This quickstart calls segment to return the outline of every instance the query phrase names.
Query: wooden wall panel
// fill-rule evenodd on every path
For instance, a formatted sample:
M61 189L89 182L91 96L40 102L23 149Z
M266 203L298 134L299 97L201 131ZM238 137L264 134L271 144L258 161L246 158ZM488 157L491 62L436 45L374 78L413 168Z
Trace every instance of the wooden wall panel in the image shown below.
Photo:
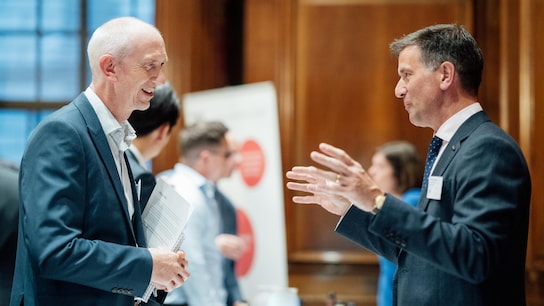
M402 139L412 141L424 155L432 130L413 127L409 122L401 101L394 97L394 88L398 79L396 61L389 51L388 46L393 39L425 26L436 23L461 22L472 26L472 1L313 1L300 1L297 11L295 128L295 164L310 164L309 152L316 149L320 142L327 142L344 148L364 165L368 165L374 148L386 141ZM316 208L297 206L295 212L296 249L290 251L309 250L356 250L359 248L332 232L338 218Z
M167 80L172 84L181 101L185 93L227 86L227 81L225 40L226 42L225 13L227 0L188 0L180 1L156 0L156 26L161 32L165 41L169 59L164 69ZM173 130L171 139L160 155L153 160L153 171L157 173L173 167L178 160L179 152L179 142L177 138L180 128L184 125L182 113L180 118Z
M520 19L519 2L507 0L500 0L500 10L498 18L499 22L498 49L500 50L497 67L501 68L498 73L499 81L499 87L497 91L499 95L499 104L500 114L497 123L514 138L519 141L520 137L519 125L519 113L520 109L519 96L519 53L519 48L514 48L511 46L519 46L520 29Z
M398 79L396 58L390 54L388 47L393 39L430 24L460 22L473 31L473 1L317 1L305 0L299 2L296 11L296 42L294 46L296 54L294 128L294 164L311 164L309 152L316 149L320 142L327 142L341 147L367 167L375 147L387 141L403 139L413 142L424 155L432 130L415 127L410 123L401 101L394 97L394 88ZM305 302L318 304L326 296L327 290L336 290L340 298L355 301L359 305L371 305L375 303L375 288L376 276L367 269L378 269L377 262L364 259L374 256L333 232L338 217L329 214L317 207L301 206L286 201L286 205L294 205L292 223L286 226L294 228L293 247L289 249L291 285L300 286L299 291ZM353 285L348 282L346 274L336 275L328 273L327 267L332 264L347 265L358 271L368 271L354 281L358 290L353 290ZM351 265L341 261L330 263L324 255L331 252L340 257L344 254L352 254L357 258ZM345 288L336 289L323 280L345 285ZM305 265L313 265L314 271L304 270Z
M190 80L191 78L191 45L192 31L195 24L194 20L198 7L196 1L184 1L182 2L174 1L156 0L156 26L161 32L164 38L168 55L168 61L164 69L166 78L172 85L178 95L179 96L191 90ZM181 117L177 124L172 131L172 136L169 142L162 151L153 161L153 169L155 173L171 168L178 160L179 153L178 144L176 137L180 128L183 124Z
M268 81L272 81L276 89L280 132L280 143L282 155L282 169L289 169L293 164L293 145L295 141L293 137L294 113L294 44L295 34L293 23L295 2L290 0L246 0L244 8L244 62L243 66L244 83L250 83ZM284 205L285 212L287 244L288 249L292 249L294 240L297 235L289 224L293 224L293 205ZM285 204L290 202L290 195L284 191Z
M544 30L544 0L521 1L520 17L521 21L520 34L521 38L520 49L520 101L521 105L520 120L522 139L521 143L530 164L533 188L531 207L531 221L528 252L528 262L527 267L529 271L528 286L528 305L544 305L544 243L544 193L541 192L544 185L544 161L543 157L544 147L544 88L541 77L544 72L544 43L541 38Z
M527 112L534 118L520 118L525 124L530 123L531 142L527 146L530 151L530 160L532 172L533 190L533 223L539 225L534 229L533 243L535 247L535 254L542 260L544 260L544 220L542 217L544 216L544 194L541 189L544 185L544 120L544 88L542 78L544 74L544 43L542 36L544 29L544 0L536 0L531 10L532 18L531 52L530 54L533 60L530 64L531 81L534 92L531 103Z

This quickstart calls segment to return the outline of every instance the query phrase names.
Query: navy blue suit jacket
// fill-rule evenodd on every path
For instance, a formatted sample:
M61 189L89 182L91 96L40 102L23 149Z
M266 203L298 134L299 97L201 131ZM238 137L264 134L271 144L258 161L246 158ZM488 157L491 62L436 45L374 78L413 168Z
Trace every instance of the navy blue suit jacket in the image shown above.
M236 209L230 200L220 191L216 187L216 198L221 215L222 225L222 233L228 234L237 235L237 224ZM225 279L225 287L227 291L227 305L231 306L234 302L243 300L237 277L235 271L235 261L224 257L223 268Z
M74 101L43 120L31 135L22 160L20 174L20 194L21 202L19 224L19 234L15 276L10 305L27 305L54 306L73 305L134 306L134 296L142 296L149 283L152 270L152 259L148 249L135 247L145 245L141 217L138 201L134 202L135 212L131 222L124 192L110 148L97 116L86 97L82 93ZM136 197L132 183L133 197Z
M155 176L146 169L141 166L138 160L132 151L127 150L126 154L134 177L135 182L140 184L140 205L143 213L143 211L156 184L156 180Z
M480 112L469 118L454 135L437 163L432 175L444 178L440 200L428 200L424 189L416 209L391 196L387 196L381 211L374 216L352 206L336 228L337 232L398 264L394 289L394 305L446 305L450 306L461 305L525 305L525 293L524 280L531 186L529 171L521 151L512 138L490 121L484 113Z

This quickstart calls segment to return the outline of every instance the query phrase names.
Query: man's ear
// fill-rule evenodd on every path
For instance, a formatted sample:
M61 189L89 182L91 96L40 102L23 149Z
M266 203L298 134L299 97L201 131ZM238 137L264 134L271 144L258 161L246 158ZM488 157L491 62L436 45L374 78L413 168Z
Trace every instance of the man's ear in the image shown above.
M201 150L198 156L199 157L198 159L202 162L208 162L209 158L210 160L211 152L207 149Z
M109 54L105 54L100 57L99 64L101 70L103 75L107 78L112 78L116 79L116 74L115 67L116 69L114 57L113 56Z
M168 137L171 131L170 125L167 121L166 123L164 123L158 127L158 140L161 140Z
M446 61L440 65L438 69L441 76L440 83L440 87L443 91L444 90L448 88L453 84L456 73L455 67L452 62Z

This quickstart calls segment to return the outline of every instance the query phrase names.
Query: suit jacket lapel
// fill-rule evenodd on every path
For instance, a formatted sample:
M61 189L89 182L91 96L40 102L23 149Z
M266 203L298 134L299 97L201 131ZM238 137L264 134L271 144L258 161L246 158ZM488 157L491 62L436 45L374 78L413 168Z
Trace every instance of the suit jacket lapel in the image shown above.
M72 102L79 110L85 121L91 138L100 157L103 162L115 192L118 198L120 207L124 213L126 222L129 226L136 243L139 243L135 236L130 216L128 210L128 204L125 197L123 186L118 174L116 165L109 145L105 134L98 118L90 103L83 93ZM133 184L131 182L133 193L135 189ZM137 206L135 204L135 211Z
M490 120L484 112L478 112L472 116L461 125L448 144L437 163L436 166L431 175L434 176L442 176L457 153L460 149L465 139L479 126L483 123ZM420 207L425 211L427 208L430 201L427 197L427 190L422 190L422 195L417 206Z
M127 166L129 176L131 184L132 196L133 196L134 214L132 219L132 223L135 236L135 240L137 241L138 245L143 247L146 246L142 220L141 213L141 208L140 204L136 190L135 181L130 165L127 154L128 149L124 154L124 159Z

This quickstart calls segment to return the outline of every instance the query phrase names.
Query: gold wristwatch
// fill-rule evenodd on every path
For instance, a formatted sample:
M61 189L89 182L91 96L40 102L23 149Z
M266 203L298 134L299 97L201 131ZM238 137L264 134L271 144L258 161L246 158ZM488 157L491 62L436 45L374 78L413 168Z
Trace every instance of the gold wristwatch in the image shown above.
M376 215L381 209L383 205L386 198L386 196L385 194L381 194L377 196L376 196L374 200L375 203L373 208L372 209L371 213L374 215Z

